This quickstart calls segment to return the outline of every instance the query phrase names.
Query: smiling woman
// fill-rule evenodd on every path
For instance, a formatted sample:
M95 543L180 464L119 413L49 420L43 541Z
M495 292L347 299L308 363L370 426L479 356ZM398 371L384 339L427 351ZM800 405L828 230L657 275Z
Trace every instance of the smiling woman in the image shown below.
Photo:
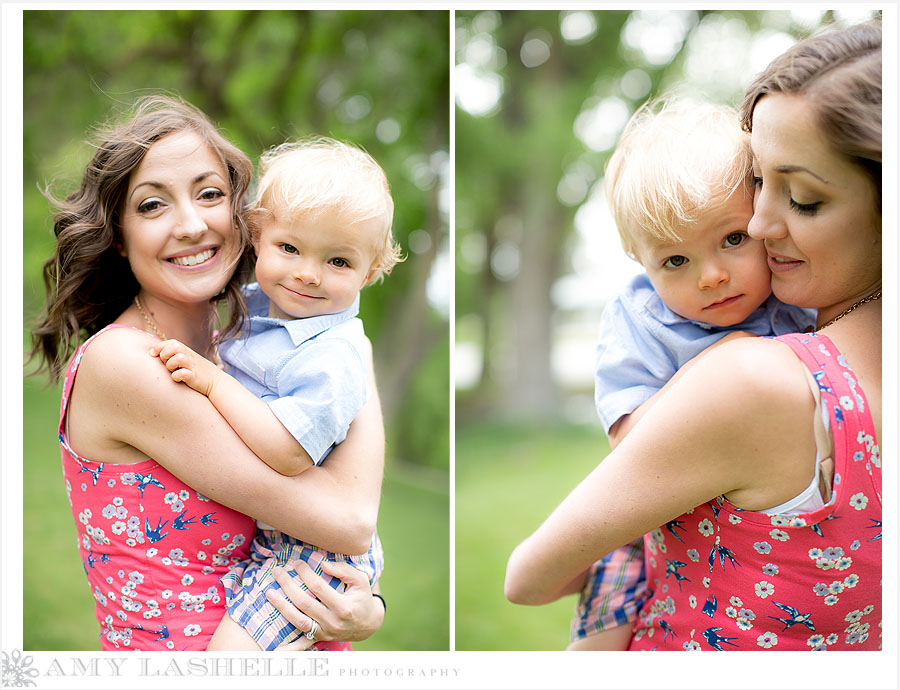
M383 433L369 350L360 359L372 395L355 418L353 429L320 472L285 478L261 461L204 396L173 380L149 351L163 333L193 345L200 352L215 358L216 300L226 295L231 303L229 331L245 311L240 291L252 258L243 207L252 169L248 158L228 142L199 110L171 99L148 98L139 102L132 117L110 129L84 173L80 189L58 205L55 255L46 263L47 309L34 335L36 350L54 378L64 377L58 437L68 497L79 536L79 550L94 598L103 649L205 650L226 609L221 576L246 557L256 529L250 516L337 553L365 553L372 540L383 465ZM320 598L299 600L297 608L283 599L275 605L299 625L299 648L347 649L349 640L366 638L381 626L384 611L365 576L342 562L321 568L347 588L336 593L323 578L309 570L294 575Z

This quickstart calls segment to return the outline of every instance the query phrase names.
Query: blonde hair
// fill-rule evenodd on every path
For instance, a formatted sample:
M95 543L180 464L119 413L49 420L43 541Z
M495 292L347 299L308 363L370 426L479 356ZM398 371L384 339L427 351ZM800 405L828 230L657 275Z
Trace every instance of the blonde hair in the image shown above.
M316 137L296 142L286 142L267 151L260 160L260 178L255 199L251 205L249 217L252 232L258 233L263 223L274 218L290 218L328 210L332 210L344 215L353 223L376 219L380 222L380 240L376 247L375 269L369 283L377 282L390 272L395 264L405 259L391 232L394 206L388 182L382 169L368 153L359 148L327 137Z
M748 182L752 167L748 136L740 127L736 111L726 106L683 99L650 101L636 111L627 124L606 169L605 186L607 200L618 229L623 248L630 257L638 260L637 240L649 236L660 240L681 241L680 231L686 224L694 222L707 210L723 202Z

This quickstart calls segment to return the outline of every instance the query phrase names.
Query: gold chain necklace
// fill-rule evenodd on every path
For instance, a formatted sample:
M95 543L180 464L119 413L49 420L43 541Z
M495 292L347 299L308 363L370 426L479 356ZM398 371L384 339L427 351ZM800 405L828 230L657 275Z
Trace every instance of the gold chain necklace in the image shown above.
M863 304L871 301L880 299L882 294L881 289L879 291L856 302L847 309L832 319L822 326L815 330L819 331L833 324Z
M149 327L150 327L154 334L162 340L167 340L167 337L161 331L156 324L145 311L141 304L141 303L137 294L134 299L134 303L140 313L143 317Z

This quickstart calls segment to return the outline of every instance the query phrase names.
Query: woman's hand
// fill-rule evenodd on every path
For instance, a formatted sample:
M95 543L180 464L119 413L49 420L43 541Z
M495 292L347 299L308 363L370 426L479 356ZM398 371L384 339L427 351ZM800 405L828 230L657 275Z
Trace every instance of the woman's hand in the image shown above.
M278 648L281 651L299 651L307 649L316 641L357 641L367 639L382 626L385 612L382 602L374 596L366 574L343 561L322 561L322 571L343 581L346 587L345 592L337 592L305 562L295 562L297 575L310 590L305 593L283 568L276 568L273 573L282 590L297 606L292 605L281 592L271 588L267 593L267 598L299 631L308 632L313 628L313 619L319 624L313 640L308 640L305 636L296 641Z

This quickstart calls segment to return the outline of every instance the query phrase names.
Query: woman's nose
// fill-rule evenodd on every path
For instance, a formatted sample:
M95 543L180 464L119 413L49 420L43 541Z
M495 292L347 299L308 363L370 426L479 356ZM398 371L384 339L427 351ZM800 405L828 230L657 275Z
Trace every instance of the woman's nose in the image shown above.
M207 229L207 225L203 217L195 207L191 204L184 204L179 211L177 225L175 229L175 233L176 237L187 239L195 237L201 234Z
M762 240L770 238L778 238L786 236L787 232L786 226L782 219L776 212L770 195L760 188L756 193L753 206L753 214L748 224L748 233L751 238Z

